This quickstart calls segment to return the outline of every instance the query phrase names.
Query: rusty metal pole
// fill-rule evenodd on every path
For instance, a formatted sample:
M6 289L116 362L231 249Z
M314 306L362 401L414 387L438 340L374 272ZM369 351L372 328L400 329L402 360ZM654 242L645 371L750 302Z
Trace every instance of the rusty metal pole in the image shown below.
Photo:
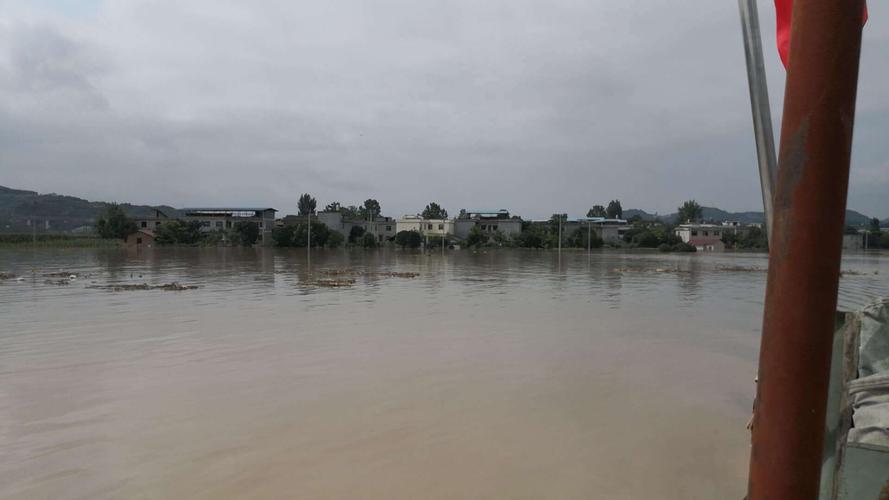
M738 0L741 21L753 122L754 135L759 169L760 181L766 227L766 234L770 237L772 225L773 197L777 176L777 164L771 115L759 24L756 0Z
M854 117L862 23L863 0L795 0L781 137L777 188L774 201L774 223L760 354L756 409L754 414L748 495L748 499L814 499L818 496L833 329L836 305Z

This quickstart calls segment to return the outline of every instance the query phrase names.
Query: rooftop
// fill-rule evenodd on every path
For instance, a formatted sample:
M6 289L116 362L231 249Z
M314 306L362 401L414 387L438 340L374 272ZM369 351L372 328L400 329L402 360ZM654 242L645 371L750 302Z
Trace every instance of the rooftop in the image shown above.
M704 236L702 237L693 237L689 239L689 244L697 246L698 245L714 244L718 242L721 243L721 238L714 236Z
M203 207L201 208L185 208L180 211L184 212L187 216L194 215L217 216L250 217L253 217L257 213L269 211L277 212L277 210L273 208L234 207Z

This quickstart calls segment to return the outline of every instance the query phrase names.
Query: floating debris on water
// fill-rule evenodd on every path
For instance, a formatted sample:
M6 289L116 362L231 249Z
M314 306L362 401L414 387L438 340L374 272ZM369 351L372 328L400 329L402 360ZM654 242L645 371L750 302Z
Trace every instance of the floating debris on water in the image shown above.
M333 269L321 270L320 273L321 274L333 276L347 275L362 276L368 274L364 271L350 268L343 268L341 269Z
M13 273L9 272L0 272L0 280L6 280L13 279L17 278L17 275Z
M79 275L75 273L68 271L59 271L57 272L47 273L43 275L46 277L54 278L52 277L59 278L76 279Z
M96 285L90 286L89 288L103 289L115 292L126 291L151 290L178 291L191 290L199 288L197 285L186 285L175 282L158 285L151 285L147 283L135 284Z
M717 266L716 269L718 271L733 272L766 272L767 269L759 267L733 266Z
M332 287L345 287L353 285L356 281L353 279L322 279L311 282L310 284L317 286Z
M386 277L413 278L419 276L419 273L413 272L371 272L360 270L347 268L343 269L329 269L320 271L321 274L332 276L341 276L345 275L354 276L371 276Z
M868 274L866 273L861 271L853 270L841 270L840 272L840 276L858 276Z

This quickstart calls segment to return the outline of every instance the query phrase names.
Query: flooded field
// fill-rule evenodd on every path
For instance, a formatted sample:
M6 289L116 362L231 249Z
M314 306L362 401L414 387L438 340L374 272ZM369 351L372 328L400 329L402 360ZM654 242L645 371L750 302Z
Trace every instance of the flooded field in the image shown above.
M304 252L275 250L183 249L143 252L72 250L0 250L0 304L0 498L364 498L368 499L539 498L742 498L745 489L749 438L744 426L750 412L767 266L765 255L665 255L654 253L564 253L515 251L433 254L333 251L313 253L310 267ZM889 255L859 254L845 258L840 305L851 309L889 291Z

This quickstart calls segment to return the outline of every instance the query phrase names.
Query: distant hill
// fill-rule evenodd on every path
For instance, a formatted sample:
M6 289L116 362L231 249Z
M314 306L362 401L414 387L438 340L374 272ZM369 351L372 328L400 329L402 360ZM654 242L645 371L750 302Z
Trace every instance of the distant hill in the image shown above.
M11 233L32 232L32 226L28 224L31 219L36 221L38 230L45 232L66 232L86 226L93 226L109 203L84 200L76 197L54 194L40 194L34 191L22 190L0 186L0 232ZM174 216L177 212L173 207L120 204L130 217L148 216L156 208Z
M660 216L656 214L652 214L640 209L627 209L623 211L623 218L628 219L633 218L637 216L643 220L655 220L660 218Z
M760 211L728 212L718 208L712 207L702 207L702 220L709 222L738 221L744 224L764 223L764 214ZM678 213L674 213L663 215L651 214L639 209L628 209L623 212L624 218L629 219L636 215L640 217L644 220L661 220L667 223L676 224L678 217ZM865 226L869 224L871 217L863 214L854 210L846 210L846 225L858 227ZM883 225L889 225L889 218L883 221Z

